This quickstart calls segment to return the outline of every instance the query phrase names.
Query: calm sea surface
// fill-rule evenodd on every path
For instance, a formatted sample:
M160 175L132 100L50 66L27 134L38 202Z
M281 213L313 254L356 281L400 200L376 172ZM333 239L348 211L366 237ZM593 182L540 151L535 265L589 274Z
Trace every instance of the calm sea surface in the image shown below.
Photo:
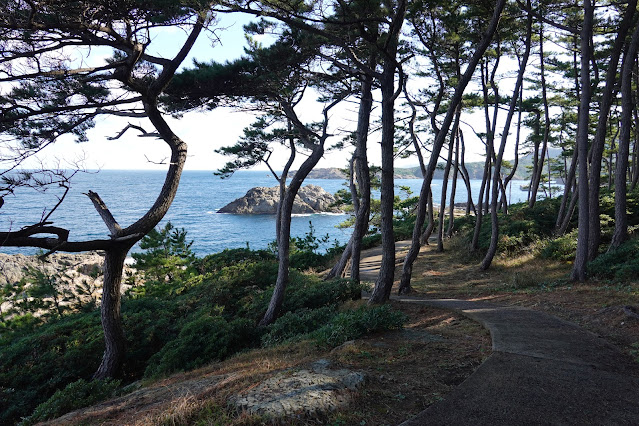
M265 248L275 237L275 216L219 214L215 212L228 203L244 195L250 188L258 186L277 186L274 178L266 171L244 171L235 173L231 178L222 179L207 171L184 171L176 198L161 225L170 220L175 227L187 229L189 239L195 240L192 249L200 256L221 251L226 248L246 247L248 241L253 249ZM108 231L85 194L89 189L98 192L118 222L124 227L139 219L153 203L162 186L165 173L160 171L123 171L103 170L98 173L80 174L73 178L71 190L61 207L49 218L55 225L71 230L69 239L74 241L108 237ZM56 203L54 187L44 193L27 190L18 191L15 196L6 196L4 205L0 210L0 230L16 230L23 226L38 222L44 213ZM329 234L332 239L343 243L348 240L351 230L335 228L348 216L339 214L315 214L311 215L296 215L292 221L292 236L302 236L308 231L311 220L318 236ZM332 193L344 187L344 181L330 179L307 179L305 184L315 184ZM421 179L398 179L396 183L396 194L401 186L408 186L417 195L421 187ZM511 202L525 201L526 193L519 188L523 181L513 181L510 191ZM466 202L466 188L460 180L457 189L456 202ZM36 250L0 247L0 252L33 254ZM441 181L435 180L432 186L436 204L441 199ZM472 181L474 199L478 194L481 180Z

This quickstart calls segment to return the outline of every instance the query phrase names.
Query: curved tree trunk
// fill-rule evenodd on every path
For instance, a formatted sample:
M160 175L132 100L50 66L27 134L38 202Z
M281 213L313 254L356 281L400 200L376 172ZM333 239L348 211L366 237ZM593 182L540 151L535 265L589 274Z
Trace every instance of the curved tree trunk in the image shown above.
M373 100L372 95L372 78L365 76L362 82L360 107L359 108L358 117L356 157L356 173L360 196L359 204L356 215L352 239L353 239L352 251L351 274L351 279L357 282L360 280L360 266L362 241L368 229L370 212L370 199L371 195L370 176L367 153L367 144ZM370 63L374 63L375 59L373 58Z
M300 167L293 177L290 184L286 190L281 209L281 216L280 235L278 247L279 260L278 265L278 275L272 296L267 310L259 325L263 326L268 325L275 321L280 310L284 297L284 293L289 281L290 249L290 238L291 216L295 198L305 178L320 160L324 152L323 142L316 145L311 154Z
M459 137L459 132L456 132L455 135L456 146L455 147L455 167L454 169L451 187L451 195L449 205L449 221L447 230L445 235L449 238L452 236L454 230L455 210L455 198L457 187L457 182L459 170L459 150L460 146Z
M622 111L621 120L622 124L616 168L615 189L615 228L609 250L613 250L621 245L629 238L628 234L627 201L626 197L627 185L627 172L629 160L629 150L632 122L632 112L634 107L632 96L632 76L634 65L636 59L639 42L639 25L636 25L628 50L624 57L622 68L621 86L622 104Z
M539 27L539 46L540 68L540 80L542 92L542 101L544 108L544 130L541 151L539 159L535 158L535 167L531 182L530 190L529 207L532 208L536 202L537 196L543 173L544 163L548 146L550 131L550 120L547 93L545 74L545 61L543 48L544 46L543 42L544 38L543 29L543 21ZM538 149L536 145L535 156Z
M463 132L460 127L459 132L459 136L461 143L461 164L460 162L461 170L461 174L465 184L467 192L467 196L466 215L469 216L471 209L475 215L477 211L472 197L472 190L471 186L469 173L465 165L465 143L464 139Z
M329 272L324 279L326 280L332 279L338 276L342 277L352 253L354 236L352 234L351 237L338 261ZM360 209L360 205L359 198L355 184L355 169L356 153L353 154L349 162L349 189L350 189L354 212L356 217Z
M353 237L352 234L345 248L340 257L336 263L324 278L324 280L329 280L338 277L343 277L348 263L351 257L353 244Z
M637 7L637 0L629 0L627 7L611 52L606 75L605 85L601 99L597 127L591 150L589 193L589 219L588 260L592 260L598 255L601 233L599 198L600 190L602 156L605 146L606 133L608 126L608 118L615 96L617 80L617 73L620 56Z
M420 237L420 245L428 245L429 243L428 241L434 229L435 224L434 217L434 209L432 191L433 190L429 190L428 197L427 213L428 215L428 224L426 228Z
M451 130L447 161L444 172L442 184L442 191L440 207L437 240L437 252L444 252L443 240L444 234L446 201L447 197L447 189L453 154L455 141L461 113L460 109L458 107L452 130Z
M573 153L573 154L568 172L564 185L564 192L558 213L555 228L555 234L562 235L565 231L565 227L563 232L561 231L562 225L568 212L571 210L566 208L569 201L576 177L576 172L578 153L576 148Z
M106 251L104 264L103 289L101 305L101 319L105 342L105 349L101 363L94 375L93 379L103 379L119 375L123 363L125 352L125 339L122 327L120 310L121 302L121 287L124 263L130 246L124 246L111 249Z
M413 265L419 253L421 230L424 224L426 213L426 203L431 185L433 174L437 165L437 160L458 106L461 101L464 91L474 72L476 67L488 46L496 30L501 14L506 2L505 0L498 0L495 5L494 13L489 26L482 38L456 88L440 130L436 135L431 156L420 192L420 201L417 206L416 217L412 238L411 246L404 260L400 284L400 288L409 288Z
M526 48L521 62L515 87L510 103L509 108L503 130L498 153L496 160L493 181L491 207L491 239L489 248L481 264L480 269L485 270L489 268L496 253L497 249L499 233L499 225L497 212L497 208L499 193L499 183L500 171L506 144L510 127L518 101L518 95L522 89L524 75L530 51L532 32L532 14L528 13L527 26Z

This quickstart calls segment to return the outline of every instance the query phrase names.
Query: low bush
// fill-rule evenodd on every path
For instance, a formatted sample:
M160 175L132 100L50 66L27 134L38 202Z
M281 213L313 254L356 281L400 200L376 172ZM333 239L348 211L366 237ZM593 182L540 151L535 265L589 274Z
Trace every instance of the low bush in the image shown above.
M337 313L333 306L324 306L324 307L313 309L302 308L295 312L289 312L283 315L268 327L268 331L262 336L261 341L263 346L268 346L289 341L306 335L322 327Z
M540 254L544 258L566 261L574 260L577 244L577 230L575 229L567 234L553 239L549 239L544 242Z
M39 405L31 415L23 420L19 425L29 425L50 419L56 418L71 411L97 403L115 396L120 387L121 381L109 379L103 380L96 380L88 381L80 379L76 381L68 384L64 389L56 391L51 398Z
M238 248L236 249L226 249L219 253L208 255L200 259L194 260L194 266L198 271L201 274L218 271L225 267L233 266L241 263L250 262L275 261L275 255L271 252L264 250L252 250L248 248Z
M244 348L255 347L257 340L257 334L253 322L243 318L239 318L229 322L220 316L204 312L194 315L192 320L184 324L176 338L168 343L158 352L149 359L144 375L148 377L157 377L180 371L186 371L194 369L216 360L220 360Z
M639 238L634 238L624 243L616 249L600 255L594 260L588 264L588 272L591 276L602 279L619 280L617 281L628 280L636 280L639 275L639 256L636 254L639 253Z
M315 341L321 346L335 347L368 333L402 328L406 320L406 316L402 312L394 310L390 305L381 305L383 306L368 307L364 306L357 309L341 312L334 316L329 323L319 329L312 335Z

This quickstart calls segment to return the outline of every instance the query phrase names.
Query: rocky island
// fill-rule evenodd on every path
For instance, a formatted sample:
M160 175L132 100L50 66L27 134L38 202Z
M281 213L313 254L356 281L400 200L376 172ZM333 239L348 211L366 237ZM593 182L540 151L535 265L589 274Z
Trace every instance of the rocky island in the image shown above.
M247 214L276 214L278 203L279 205L279 187L256 187L249 190L245 196L237 199L218 210L218 213ZM300 188L295 200L292 213L295 214L304 214L323 213L327 212L334 213L341 213L340 209L333 206L335 199L333 195L327 192L322 188L316 185L308 185Z

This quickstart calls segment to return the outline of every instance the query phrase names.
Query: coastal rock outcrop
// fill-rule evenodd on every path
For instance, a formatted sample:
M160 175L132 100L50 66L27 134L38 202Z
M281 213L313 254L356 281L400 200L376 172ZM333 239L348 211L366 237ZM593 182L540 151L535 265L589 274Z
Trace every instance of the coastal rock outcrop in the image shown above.
M232 397L229 402L241 410L253 414L263 415L273 418L292 416L300 418L309 417L325 414L348 404L352 399L353 394L365 380L364 373L343 369L332 369L330 361L322 359L312 364L310 369L291 370L283 371L266 380L246 393Z
M103 255L97 252L90 252L78 254L57 253L46 257L46 261L42 262L37 256L28 256L20 254L11 255L0 253L0 286L13 283L18 281L25 276L26 271L30 268L38 269L46 274L51 275L58 273L64 273L74 285L82 280L91 279L102 271Z
M249 214L276 214L278 203L279 205L279 187L257 187L249 190L246 195L228 204L219 210L218 213ZM331 206L335 201L334 196L317 185L308 185L300 188L295 200L292 213L295 214L307 214L327 212L336 213L342 212L338 208Z

